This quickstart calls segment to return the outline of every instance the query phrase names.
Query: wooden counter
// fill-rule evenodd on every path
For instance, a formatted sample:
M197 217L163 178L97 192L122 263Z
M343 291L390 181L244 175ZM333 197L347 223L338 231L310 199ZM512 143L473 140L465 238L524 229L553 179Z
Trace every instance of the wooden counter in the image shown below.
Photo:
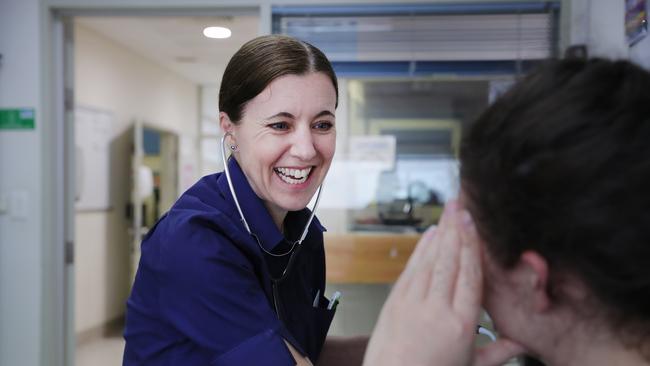
M324 238L327 268L327 281L333 283L358 283L367 284L394 283L404 268L420 237L420 234L372 233L331 234L326 232Z

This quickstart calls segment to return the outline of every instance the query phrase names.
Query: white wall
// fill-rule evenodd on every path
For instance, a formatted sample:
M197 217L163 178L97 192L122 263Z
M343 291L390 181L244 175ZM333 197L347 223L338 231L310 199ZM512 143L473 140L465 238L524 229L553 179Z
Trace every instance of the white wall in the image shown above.
M55 63L45 57L52 42L51 33L44 31L50 23L43 15L39 0L2 0L0 4L0 53L4 56L0 68L0 108L30 107L36 109L35 129L18 131L0 130L0 200L9 201L8 213L0 214L0 365L28 365L59 364L62 359L63 333L62 320L64 311L62 306L63 290L60 286L63 272L62 247L62 233L55 228L56 214L61 212L55 205L61 175L56 172L55 160L53 116L52 105L43 96L51 85L50 75ZM14 199L24 197L15 205Z
M624 1L601 0L589 0L588 5L589 22L588 29L588 38L589 52L590 56L604 57L609 58L627 58L629 53L629 49L625 39L625 32L624 21L625 17L624 8Z
M130 142L129 132L135 118L146 121L148 125L177 133L184 140L196 146L198 127L198 87L191 82L95 32L76 23L75 31L75 104L111 111L114 117L110 146L111 166L111 210L99 212L78 212L75 217L76 313L76 331L81 332L96 328L123 315L125 302L130 289L130 243L127 232L130 222L125 216L125 206L129 200ZM195 150L187 148L184 152L185 159L197 166L197 155Z
M27 216L23 219L12 219L8 214L0 215L0 365L35 365L39 363L41 347L41 298L42 288L41 255L43 238L42 225L42 179L41 142L44 125L47 121L41 103L40 42L38 0L12 1L2 0L0 4L0 52L3 56L0 68L0 108L32 107L36 109L35 130L15 131L0 130L0 194L7 199L17 193L26 193Z
M589 55L594 57L630 59L650 70L650 36L648 36L630 48L625 38L625 2L608 0L571 0L569 8L570 12L569 33L569 44L584 44L588 46ZM650 9L650 3L646 4Z

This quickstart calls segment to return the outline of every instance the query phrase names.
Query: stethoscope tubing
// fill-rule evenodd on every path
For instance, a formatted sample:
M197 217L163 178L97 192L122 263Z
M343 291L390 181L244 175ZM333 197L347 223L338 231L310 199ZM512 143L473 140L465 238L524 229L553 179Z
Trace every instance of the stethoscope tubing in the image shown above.
M319 187L315 203L309 218L300 238L294 242L290 249L284 253L278 254L272 253L264 248L256 234L254 234L245 218L232 183L231 176L229 171L225 145L226 138L232 134L227 131L221 139L222 160L224 166L224 170L229 189L236 207L239 213L242 224L251 237L253 237L262 251L269 255L276 257L282 257L291 254L287 264L280 277L276 278L269 274L272 282L273 300L274 305L277 316L281 319L279 301L278 286L287 276L290 272L299 251L302 243L308 234L308 230L315 215L316 210L318 206L322 190L322 182Z
M283 256L288 254L293 251L293 247L297 244L298 245L302 244L308 233L308 230L315 215L315 213L319 203L322 190L322 182L319 187L315 203L304 229L299 240L297 240L289 251L280 255L271 253L261 246L259 240L255 234L253 234L240 206L236 193L233 186L228 166L226 155L225 141L228 136L232 136L230 132L226 132L221 140L222 159L229 189L230 191L237 209L240 215L241 220L245 228L249 235L254 236L263 251L272 256Z

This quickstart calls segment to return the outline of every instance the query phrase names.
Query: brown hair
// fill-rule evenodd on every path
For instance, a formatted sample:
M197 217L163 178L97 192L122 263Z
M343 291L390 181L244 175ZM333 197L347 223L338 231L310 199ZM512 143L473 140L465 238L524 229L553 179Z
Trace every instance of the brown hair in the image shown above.
M550 61L529 75L482 114L464 138L461 154L461 174L463 189L469 198L469 207L490 253L505 267L512 267L523 251L531 249L543 254L552 269L550 291L560 301L563 294L558 286L563 274L577 274L605 307L606 318L626 336L628 345L636 344L650 360L650 193L650 73L627 61L588 60Z
M227 114L233 123L239 122L246 104L265 89L274 80L285 75L302 75L312 72L323 72L330 78L336 93L336 105L338 105L338 87L336 75L328 59L319 49L310 44L291 37L279 35L268 35L255 38L242 46L233 56L226 67L221 83L219 94L219 110Z

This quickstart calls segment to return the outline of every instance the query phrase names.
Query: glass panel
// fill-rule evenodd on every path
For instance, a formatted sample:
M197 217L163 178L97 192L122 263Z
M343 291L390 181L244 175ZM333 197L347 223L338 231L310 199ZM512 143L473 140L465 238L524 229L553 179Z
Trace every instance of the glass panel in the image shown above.
M201 166L201 176L214 173L223 170L223 165L221 155L220 139L209 137L203 137L201 140L201 159L202 157Z
M217 136L220 134L220 130L219 121L215 118L210 118L204 117L202 121L202 132L201 130L202 135L207 136Z
M445 201L458 195L458 165L457 161L462 131L487 106L491 84L489 80L441 80L433 79L411 80L362 80L348 80L349 126L345 162L337 164L335 169L344 177L354 197L348 207L348 230L353 231L379 231L402 232L422 231L439 220ZM348 166L344 175L340 173L342 165Z

